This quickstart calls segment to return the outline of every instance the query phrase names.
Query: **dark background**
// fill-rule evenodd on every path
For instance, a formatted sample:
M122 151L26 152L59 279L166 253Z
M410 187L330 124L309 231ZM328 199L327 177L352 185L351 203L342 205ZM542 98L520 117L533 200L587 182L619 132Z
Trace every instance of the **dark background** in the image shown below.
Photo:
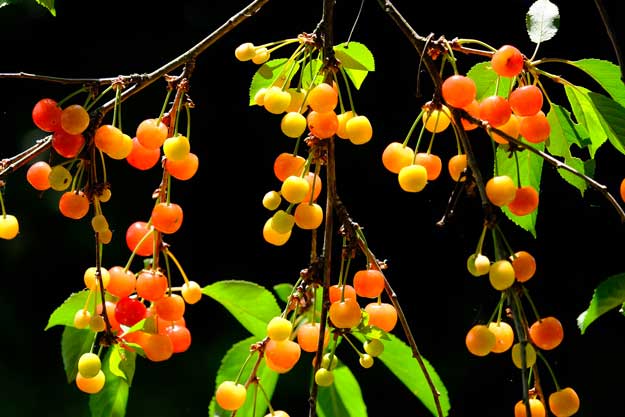
M434 225L445 209L453 184L445 173L418 195L401 192L395 177L381 166L380 154L388 142L403 140L421 105L431 96L431 83L424 72L417 86L418 57L408 42L374 1L367 1L351 39L368 45L376 59L376 68L354 96L358 111L368 116L374 127L374 139L363 147L337 143L338 192L355 220L364 227L371 250L390 265L387 275L401 303L422 354L431 362L448 388L454 417L512 415L513 404L521 398L520 376L506 355L475 358L465 350L464 334L475 322L487 320L499 299L486 280L473 279L465 270L465 258L474 250L482 225L478 201L462 199L457 216L443 229ZM192 148L200 157L200 168L193 180L175 183L172 196L185 210L185 224L167 240L190 277L203 285L224 279L244 279L268 286L282 282L294 283L308 260L307 234L297 229L285 247L272 247L263 241L260 231L268 213L261 205L262 194L278 186L271 169L275 155L294 146L279 130L279 117L247 105L249 84L256 66L234 60L233 50L242 42L263 43L313 31L321 15L321 2L273 0L200 56L189 92L196 105L192 118ZM578 191L564 183L552 167L544 167L537 240L504 219L502 226L514 248L531 250L538 262L538 273L527 285L541 314L559 316L565 328L565 343L547 355L561 385L574 387L581 397L580 416L618 416L625 407L622 387L625 318L614 311L594 323L582 337L574 321L587 306L594 288L606 277L622 271L623 227L614 209L593 189L582 198ZM22 233L13 241L0 241L0 307L5 339L0 369L2 415L88 416L88 397L66 383L60 353L61 327L43 331L49 315L70 293L81 289L83 269L93 264L94 251L88 221L71 221L58 214L56 192L39 194L26 184L24 169L9 177L4 193L7 210L19 218ZM1 72L23 72L68 77L104 77L152 71L181 53L219 27L246 5L246 1L183 1L167 4L145 1L97 3L74 0L57 2L56 18L37 5L12 5L0 9ZM208 298L188 308L185 319L194 336L190 350L161 364L139 360L127 410L127 416L204 416L214 389L214 377L221 358L231 344L247 336L245 330L217 303ZM394 2L419 34L480 39L495 46L510 42L530 56L535 48L525 33L524 16L531 2L516 0L469 2ZM126 263L128 253L122 238L125 228L134 220L147 220L153 191L159 184L159 169L139 173L122 161L109 162L113 199L103 207L115 234L112 243L105 248L104 264ZM29 117L33 105L40 97L64 97L72 88L35 81L1 79L0 158L9 157L27 148L41 136ZM561 26L558 36L541 46L539 56L574 59L589 58L616 59L593 2L560 2ZM354 368L371 416L414 415L428 415L421 404L380 364L368 370ZM123 125L130 134L141 120L159 113L165 94L163 82L157 82L123 104ZM307 377L300 366L282 379L273 404L296 417L306 415ZM597 154L596 179L617 194L624 157L605 146ZM335 42L347 40L361 2L337 2ZM439 136L433 149L446 160L456 149L451 130ZM474 137L478 157L488 166L490 147L482 134ZM591 81L561 66L551 70L592 89ZM560 87L550 84L552 101L562 104ZM460 56L461 72L478 61ZM605 2L614 19L617 2ZM549 392L551 385L546 369L541 375Z

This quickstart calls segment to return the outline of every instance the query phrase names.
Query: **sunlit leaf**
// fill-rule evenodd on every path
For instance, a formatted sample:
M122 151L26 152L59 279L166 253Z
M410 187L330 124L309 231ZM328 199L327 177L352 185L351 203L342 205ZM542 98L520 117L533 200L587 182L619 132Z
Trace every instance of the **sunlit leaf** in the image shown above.
M254 99L259 90L275 85L282 87L282 83L286 80L287 77L292 77L297 71L299 67L299 64L286 58L278 58L276 59L272 59L266 62L259 67L253 76L252 79L249 91L249 105L255 105Z
M293 288L293 284L283 283L282 284L278 284L273 287L274 292L275 292L280 300L286 303L287 302Z
M310 89L311 85L316 85L323 81L323 76L320 72L322 65L321 59L316 58L307 62L302 69L301 74L301 81L303 89Z
M241 367L246 361L250 353L250 346L254 343L259 341L257 338L252 336L233 345L222 359L215 381L215 390L223 381L230 380L235 380L239 374ZM245 404L237 411L237 415L246 416L256 415L261 416L265 415L267 408L267 401L262 393L258 391L256 397L256 409L253 413L254 395L254 391L258 387L254 384L249 386ZM258 369L257 375L268 397L271 398L278 380L279 374L266 367L263 360ZM226 417L231 415L231 412L224 410L217 404L213 395L209 405L209 417ZM255 353L253 358L249 361L242 375L243 380L238 382L244 383L250 372L259 354Z
M485 61L474 65L467 73L467 76L475 82L477 90L476 99L480 102L483 98L496 94L505 97L507 97L510 91L513 79L510 77L499 77L492 69L490 61Z
M601 124L608 136L608 139L615 149L625 155L625 107L608 97L594 92L589 92L588 94L594 105L600 118Z
M621 79L621 71L619 66L611 62L598 59L591 58L575 61L568 61L568 63L587 73L591 77L617 102L623 106L625 106L625 84Z
M80 356L84 353L89 352L95 339L95 333L87 329L77 329L73 327L66 326L63 331L61 341L61 351L64 368L68 383L73 383L76 377L78 370L78 363Z
M109 354L109 364L110 372L115 375L126 380L127 380L130 385L134 376L136 358L137 354L120 347L118 344L111 347Z
M63 303L63 304L56 308L49 318L48 322L44 330L47 330L52 327L57 325L70 326L74 327L74 317L77 311L84 308L90 290L84 290L79 292L71 294Z
M129 395L130 383L127 379L119 376L112 372L112 368L110 365L110 360L120 353L114 349L109 349L102 364L102 369L105 375L106 381L102 390L95 394L90 395L89 400L89 406L91 413L91 417L124 417L126 413L126 409ZM135 356L129 357L125 360L132 361L132 368L134 373L134 366Z
M607 135L601 123L600 117L588 94L591 90L581 87L565 86L565 92L574 115L580 126L583 126L586 134L584 140L580 140L579 135L569 134L565 136L569 144L575 143L581 148L587 146L591 156L593 159L597 150L607 141ZM578 129L574 132L568 132L580 134L583 132ZM560 110L559 113L564 113L564 110Z
M55 4L55 0L36 0L37 3L45 8L50 12L52 16L56 16Z
M263 287L255 283L246 281L236 280L228 280L224 281L218 281L203 288L202 293L212 298L224 306L250 333L259 338L266 336L266 325L272 318L280 314L280 310L276 300L272 293Z
M577 323L582 334L584 334L590 324L606 313L625 303L625 272L612 276L601 282L594 292L588 309L583 312L578 316Z
M358 381L348 367L344 365L339 365L333 370L334 380L333 384L327 387L319 387L317 407L317 412L320 417L333 417L337 416L346 417L367 417L366 407Z
M369 49L364 44L357 42L351 42L347 43L342 43L334 47L335 55L341 64L347 75L358 90L361 86L368 73L375 70L375 63L373 55Z
M526 15L526 22L527 32L532 42L537 43L537 44L552 39L556 34L558 30L560 21L559 10L555 4L548 0L536 0L530 7Z
M417 359L413 356L412 349L404 342L393 335L389 333L389 340L384 340L384 352L377 358L388 367L388 368L408 389L413 394L421 401L434 416L438 416L436 405L434 399L434 395L422 370ZM447 390L442 381L435 370L425 358L421 357L432 382L437 392L442 411L444 416L448 416L450 408L450 401ZM360 340L364 342L364 337L357 335Z

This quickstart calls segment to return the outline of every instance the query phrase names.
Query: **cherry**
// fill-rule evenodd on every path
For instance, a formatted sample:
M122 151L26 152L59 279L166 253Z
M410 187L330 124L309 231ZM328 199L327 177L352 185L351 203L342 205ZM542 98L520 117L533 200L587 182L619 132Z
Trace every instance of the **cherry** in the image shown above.
M179 230L183 221L183 211L179 204L163 202L159 202L153 207L151 215L151 222L155 229L165 234L172 234Z
M543 102L543 94L540 88L535 85L526 85L515 88L510 94L508 100L512 110L517 116L530 116L535 114L542 109Z
M489 280L492 286L498 291L502 291L510 287L515 281L515 274L514 269L510 261L504 259L496 261L490 266L489 273Z
M288 339L277 341L270 338L265 346L265 356L267 360L267 364L271 369L281 373L285 373L292 369L299 360L302 350L299 344L292 340Z
M215 399L218 405L222 408L229 411L233 411L238 409L245 403L247 391L245 386L234 381L227 380L219 384L215 394Z
M49 175L51 171L51 167L47 162L43 161L37 161L31 165L28 169L26 174L26 178L30 185L37 190L42 191L46 190L50 188Z
M441 93L445 101L451 106L461 108L468 106L476 97L477 87L474 81L470 78L463 75L455 74L445 79L441 88Z
M297 336L297 342L300 346L303 351L310 352L315 352L318 350L318 346L320 333L320 323L315 323L307 322L300 325L297 329L296 338ZM324 343L324 347L328 346L329 340L329 330L326 326L325 330Z
M485 356L492 351L496 344L496 335L491 331L487 325L477 324L472 327L466 334L465 341L466 346L470 353L477 356Z
M199 167L199 159L197 155L192 152L189 152L184 159L177 161L166 159L164 164L167 171L173 177L179 180L186 181L193 177L197 171Z
M78 373L75 382L77 387L82 391L89 394L95 394L101 391L104 386L105 382L105 375L101 369L95 376L91 378L87 378Z
M310 185L308 181L304 178L296 175L291 175L284 180L281 186L281 190L280 191L283 198L290 203L296 204L302 202L310 189Z
M546 413L544 404L537 398L528 398L529 403L530 411L532 417L545 417ZM527 417L527 411L526 404L521 400L515 404L514 411L514 417Z
M520 134L529 142L534 143L540 143L546 141L549 137L551 131L549 121L542 110L535 114L530 116L521 117L520 121L519 130Z
M177 161L181 161L185 159L190 152L190 142L188 138L183 135L178 134L174 136L166 138L162 146L164 155L168 160Z
M338 93L329 83L320 83L313 87L308 93L307 102L311 109L316 112L329 112L334 110L338 103Z
M384 167L389 171L397 174L402 168L411 164L414 158L414 151L409 147L399 142L392 142L387 145L382 154L382 162Z
M172 341L168 335L155 333L147 333L143 341L142 347L146 356L150 361L157 362L168 360L173 355L173 345Z
M518 342L512 346L511 354L512 360L514 364L517 368L522 369L522 360L521 356L522 350L522 343ZM525 351L526 367L531 368L536 362L537 357L536 352L534 348L530 343L525 343Z
M331 303L328 314L333 325L338 328L345 328L350 329L360 324L362 312L360 306L355 298L345 298L343 301L339 300Z
M311 111L308 113L307 120L308 128L313 135L320 139L326 139L331 137L337 132L339 123L337 115L334 111L321 112L315 111Z
M267 325L267 335L270 339L278 341L285 340L289 338L293 329L291 321L284 317L280 316L275 316L277 317L272 318Z
M281 120L280 127L282 132L288 137L293 138L297 138L301 136L305 131L307 127L307 122L306 117L297 111L285 113Z
M265 223L262 230L262 234L265 241L275 246L281 246L285 244L289 239L291 234L291 230L284 233L280 233L276 231L271 227L272 219L273 218L269 218Z
M48 178L50 184L50 188L56 191L63 191L67 189L71 183L72 179L72 176L68 169L61 165L52 166Z
M556 317L548 316L535 321L529 328L529 334L530 338L535 345L541 349L546 350L551 350L559 346L562 341L564 336L563 327L560 321Z
M294 220L296 225L300 228L306 230L313 230L318 228L321 224L323 220L323 210L319 204L315 203L309 203L305 200L296 206L294 213Z
M481 100L479 104L479 118L488 122L492 127L499 127L504 125L509 119L512 113L512 111L508 102L505 98L497 95L491 95Z
M142 121L138 126L136 130L135 135L139 143L148 149L155 149L160 147L168 136L168 127L164 122L154 118L150 118Z
M557 417L569 417L575 414L579 410L580 402L579 398L575 390L570 387L566 387L554 392L549 395L548 401L551 412Z
M467 158L466 154L457 154L453 156L448 160L448 171L450 176L453 180L457 182L457 181L461 180L461 176L464 171L467 167ZM462 179L464 182L464 177Z
M497 322L493 322L489 323L488 328L495 334L496 342L494 346L491 351L494 353L502 353L508 350L512 347L514 340L514 332L512 327L509 323L502 321Z
M108 154L113 152L122 146L123 137L123 132L117 127L110 124L104 124L97 128L95 132L94 138L94 142L97 148L103 152Z
M451 123L451 113L448 107L443 104L440 105L440 107L435 107L432 102L428 102L423 106L427 109L423 116L423 122L426 130L434 133L438 133L443 131L448 128Z
M149 256L153 254L153 247L154 243L153 230L152 226L146 222L138 221L131 224L128 228L126 234L126 242L129 249L140 256Z
M357 271L354 275L353 280L353 286L358 296L369 298L376 298L383 292L385 285L385 279L383 273L377 269L370 268Z
M165 294L168 288L168 281L166 276L161 272L157 270L152 270L144 269L137 275L136 290L137 295L149 301L156 301L165 296Z
M92 378L96 376L100 372L101 368L101 362L100 358L96 353L88 352L81 355L79 359L77 367L79 372L83 377L88 378Z
M413 163L421 165L425 167L427 171L427 178L429 182L436 179L439 177L442 170L442 161L440 157L431 153L427 152L418 152L414 157Z
M492 177L488 180L485 186L486 195L490 202L496 206L502 207L514 200L517 188L515 185L513 180L507 175L500 175Z
M264 94L263 105L265 109L269 112L273 114L279 114L284 113L290 104L291 96L288 92L277 86L272 86L267 89Z
M75 220L83 218L88 213L90 204L86 195L81 191L68 191L63 193L59 201L59 210L64 216Z
M298 176L302 173L306 160L302 156L296 155L292 153L286 152L281 153L275 158L273 168L274 173L277 179L283 182L288 176L294 175Z
M397 311L392 304L380 302L371 302L365 306L365 311L369 316L369 325L375 326L387 332L392 331L396 324L398 319Z
M147 308L144 303L137 299L126 296L126 297L121 298L117 301L115 309L115 319L121 324L130 327L147 317Z
M511 45L503 45L492 55L491 60L492 69L499 75L503 77L515 77L520 74L523 69L524 63L524 58L519 49Z
M534 187L530 185L528 185L517 188L514 199L507 205L511 213L518 216L525 216L535 211L539 203L539 197L538 193Z
M165 326L162 331L159 327L159 333L167 335L170 339L172 343L172 349L173 353L180 353L186 351L190 347L192 339L190 330L186 326L175 324L176 323Z
M54 131L51 144L54 150L63 157L68 158L73 158L77 156L83 148L86 142L84 136L81 134L70 134L61 129Z
M536 263L535 259L529 252L525 251L517 251L510 259L515 272L515 276L517 281L521 282L525 282L534 276L536 269Z
M74 135L83 133L88 126L90 121L89 114L83 106L78 104L72 104L63 109L61 113L61 128L68 133Z
M199 302L202 296L202 290L200 286L197 282L193 281L188 281L183 284L181 288L181 294L187 304L194 304Z
M340 286L337 284L335 284L329 287L329 299L331 303L332 303L341 299L342 292L345 299L349 298L356 299L357 295L355 290L353 286L347 284Z
M50 98L43 98L36 103L32 111L32 118L35 125L40 129L47 132L55 132L61 128L61 116L62 110L58 105L56 101Z
M141 144L136 136L132 140L132 147L129 154L126 157L126 161L133 167L140 170L147 170L155 166L161 157L161 152L160 147L154 148L153 149L147 148Z
M171 295L167 295L156 300L154 304L158 316L165 320L172 321L180 320L183 316L185 311L185 302L182 296L172 293Z
M418 192L424 189L427 183L427 169L423 166L419 164L411 164L401 168L398 174L398 181L402 190L409 192Z
M363 115L357 115L346 121L345 128L345 133L348 139L354 144L359 145L364 144L370 141L373 133L371 123L367 117Z
M256 49L253 43L249 42L246 42L239 45L235 50L235 56L237 60L242 61L248 61L252 59L256 54Z

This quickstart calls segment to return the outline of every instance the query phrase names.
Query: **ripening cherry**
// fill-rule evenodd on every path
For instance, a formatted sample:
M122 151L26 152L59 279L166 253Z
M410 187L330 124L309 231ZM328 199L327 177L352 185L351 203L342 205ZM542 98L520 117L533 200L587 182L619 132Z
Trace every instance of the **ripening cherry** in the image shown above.
M471 275L476 276L482 276L488 274L491 266L490 259L485 255L480 253L478 254L473 253L468 257L467 262L467 269Z
M165 168L170 175L176 179L184 181L188 180L194 176L197 171L199 167L199 159L197 155L190 151L183 160L175 161L169 159L165 159Z
M106 290L112 295L121 298L131 295L135 291L136 277L133 272L121 266L114 266L108 269L109 277L109 282Z
M511 262L505 259L495 261L490 267L489 272L489 280L493 288L499 291L503 291L513 285L515 281L515 273L513 268Z
M524 85L516 88L511 92L508 99L511 108L514 113L519 116L530 116L535 114L542 109L543 101L543 94L540 88L535 85Z
M337 283L329 287L329 299L330 303L341 300L341 296L346 299L347 298L351 298L356 299L357 295L354 287L348 284L343 285L339 286Z
M264 94L263 105L265 109L269 112L273 114L279 114L284 113L290 104L291 96L288 92L277 86L272 86L267 89Z
M497 95L491 95L481 100L479 104L479 118L487 122L494 127L499 127L504 125L509 119L512 113L512 111L508 102L505 98Z
M175 321L183 318L185 310L185 301L182 296L173 293L155 300L154 305L158 316L165 320L171 321Z
M476 119L480 119L480 105L476 98L471 103L461 109L465 110L470 116ZM476 124L463 117L461 119L461 123L465 131L470 131L475 129L479 126Z
M63 193L59 201L59 210L64 216L75 220L83 218L88 213L90 204L88 198L81 190L77 191L68 191Z
M536 210L539 203L539 196L537 190L531 184L517 188L514 199L507 206L512 214L519 216L524 216L530 214Z
M19 232L19 224L17 219L14 215L6 214L7 213L0 215L0 238L10 240L16 237Z
M136 130L135 135L139 143L148 149L153 149L160 148L168 136L168 126L163 121L156 118L150 118L142 121L138 126Z
M305 131L307 127L307 122L306 117L297 111L285 113L281 120L280 127L282 132L288 137L293 138L297 138L301 136Z
M443 104L440 105L440 108L435 107L432 102L428 102L423 106L427 109L423 115L423 122L426 130L434 133L438 133L443 131L448 128L451 123L451 113L448 107Z
M278 340L269 339L265 346L265 356L267 360L267 364L271 369L281 373L289 372L296 364L298 362L301 355L301 348L299 344L292 340L288 339L277 341ZM272 365L275 368L271 368Z
M292 175L296 175L297 176L301 175L306 161L302 156L296 155L292 153L287 152L283 152L278 155L274 161L273 170L276 177L279 180L283 182L286 178Z
M163 327L163 329L159 328L159 333L167 335L171 341L172 345L172 353L178 353L185 352L190 346L192 341L191 334L190 330L185 326L173 323Z
M520 118L514 114L511 114L507 122L496 128L514 139L518 139L519 134L520 130ZM502 135L500 135L494 131L491 131L491 138L496 142L502 144L508 144L508 139Z
M46 190L50 188L49 175L51 168L49 164L45 161L37 161L31 165L28 169L26 174L26 178L30 185L37 190L42 191Z
M354 144L359 145L364 144L370 141L373 133L371 123L367 117L363 115L357 115L346 121L345 128L345 133L350 142Z
M398 317L396 308L391 303L377 302L371 302L365 306L364 311L369 314L368 321L369 325L375 326L387 332L389 332L393 330L397 323Z
M140 170L147 170L155 166L161 157L161 151L160 147L149 149L142 145L135 136L132 140L132 147L129 154L126 157L126 161L133 167Z
M295 222L294 216L288 212L284 210L278 210L272 215L271 220L271 228L278 233L281 234L287 233L292 230L293 226Z
M303 351L308 352L316 352L318 348L320 332L320 323L316 322L316 323L307 322L300 325L297 329L296 335L297 341ZM324 338L324 348L328 346L330 333L328 327L325 327Z
M530 409L531 417L545 417L546 413L544 405L539 399L535 398L529 398L528 400ZM527 410L526 405L522 399L515 404L514 411L514 417L527 417Z
M321 224L323 220L323 209L318 203L310 203L305 200L296 206L294 213L294 220L296 225L300 228L306 230L313 230L318 228Z
M438 178L442 170L442 161L440 157L434 154L427 152L418 152L414 157L413 163L424 166L427 172L427 180L432 181Z
M339 138L349 140L349 136L346 130L346 126L347 122L355 116L354 112L350 110L351 111L346 111L337 115L338 122L338 126L336 134Z
M487 325L481 324L476 324L467 333L465 339L465 344L470 353L474 355L483 357L489 354L493 349L496 343L496 339L495 334L491 331Z
M91 220L91 224L94 231L98 233L102 232L109 229L108 221L107 221L105 216L102 214L98 214L94 216L93 216Z
M275 246L281 246L285 244L289 239L291 235L292 231L290 230L285 233L280 233L274 230L271 226L272 218L270 218L265 221L262 231L262 234L265 241Z
M295 112L304 113L308 108L308 104L303 102L306 96L306 90L302 88L296 88L292 87L287 89L287 91L291 96L290 103L285 112Z
M466 76L458 74L455 74L445 79L441 88L441 93L444 100L451 106L461 108L468 106L476 97L477 87L474 81L470 78Z
M464 181L466 177L462 177L462 173L464 172L467 167L467 158L466 154L456 154L449 159L447 164L448 172L451 178L456 182L461 180Z
M146 337L144 338L142 347L146 356L150 361L157 362L168 360L173 355L173 343L169 336L165 334L151 333L147 333Z
M323 112L311 111L308 113L307 120L308 128L313 135L320 139L327 139L334 135L338 129L338 117L334 111Z
M177 204L169 202L158 202L153 208L151 214L151 221L154 228L160 232L166 234L172 234L179 230L183 221L183 209Z
M488 326L491 332L495 335L496 341L494 346L490 352L497 353L502 353L510 349L514 342L514 332L512 326L508 323L504 321L500 321L498 322L490 322Z
M536 269L536 263L535 259L529 252L525 251L518 251L510 257L511 262L513 267L515 271L515 276L517 281L521 282L525 282L534 276Z
M80 329L85 329L89 327L89 323L91 319L91 313L87 310L81 308L81 309L76 312L73 319L73 323L75 328Z
M95 394L101 391L104 386L105 382L105 375L101 369L97 374L97 375L91 378L87 378L78 373L75 380L76 386L83 392L90 394Z
M61 128L69 134L80 134L84 132L90 123L90 118L88 113L82 105L76 104L72 104L63 109L61 113Z
M246 42L239 45L235 50L235 56L237 60L242 61L248 61L252 59L256 54L256 49L253 43L249 42Z
M309 184L309 190L302 201L305 202L316 201L320 194L323 186L321 179L315 172L309 171L304 177Z
M260 65L268 61L270 57L270 53L268 49L265 47L256 47L256 52L254 56L251 60L255 64Z
M513 363L517 368L522 369L522 349L523 344L520 342L516 342L512 347L511 352L511 356ZM525 349L525 360L526 368L531 368L536 362L537 357L536 352L533 346L529 343L524 343Z
M103 152L108 154L119 148L122 144L123 139L122 138L123 133L119 128L110 124L105 124L98 127L95 132L94 139L95 146Z
M345 328L349 329L358 325L361 320L362 312L359 304L355 298L345 298L343 301L339 300L331 303L328 314L333 325L338 328Z
M61 165L56 165L51 167L51 169L48 178L50 184L50 188L56 191L63 191L67 189L71 183L72 179L72 175L68 169Z
M281 197L279 192L274 190L270 190L263 196L262 203L263 207L271 211L276 210L280 205L282 201L282 197Z
M378 339L370 339L372 340L368 340L363 343L363 348L366 353L373 357L377 357L381 355L382 354L384 350L384 346L383 342Z
M424 189L427 183L427 170L424 166L417 164L410 164L400 169L398 176L398 181L402 190L409 192L419 192Z
M382 162L384 167L389 171L397 175L402 168L411 164L414 158L414 151L410 147L399 142L390 142L385 148L382 154Z
M245 386L234 381L228 380L221 383L218 387L215 394L215 399L218 405L222 408L229 411L233 411L238 409L245 403L247 391Z
M524 63L524 56L519 50L519 49L511 45L503 45L491 56L491 65L493 70L499 75L503 77L515 77L520 74L523 69Z
M61 128L61 116L62 110L56 101L50 98L43 98L36 103L32 111L32 118L35 125L40 129L47 132L55 132Z
M302 177L294 175L291 175L284 180L281 186L280 192L283 198L290 203L296 204L302 202L310 189L310 185L306 179Z
M548 401L551 412L557 417L569 417L575 414L579 409L580 405L580 401L578 396L574 389L570 387L566 387L554 392L549 395Z
M153 234L154 230L152 226L146 222L138 221L131 224L126 231L126 239L127 247L138 255L141 256L150 256L153 254L154 238Z
M110 326L112 331L118 333L121 331L121 327L118 321L116 320L115 315L116 302L111 301L106 299L105 304L105 309ZM96 313L101 316L103 313L102 304L98 303L96 307Z
M338 93L334 87L329 84L324 82L325 83L320 83L312 88L308 93L307 102L311 109L316 112L329 112L334 110L338 103Z
M485 190L487 197L492 204L499 207L503 207L513 201L516 193L517 188L513 180L508 175L499 175L493 177L488 180L485 186Z
M168 288L168 281L166 276L161 271L144 269L138 273L136 283L136 292L138 296L149 301L156 301L165 296Z
M360 270L355 273L353 279L353 286L358 296L369 298L376 298L383 292L385 285L385 278L382 272L377 269L370 268Z
M85 137L81 134L69 134L62 129L58 129L53 133L51 145L54 150L61 156L67 158L75 158L83 148L85 144Z
M194 304L200 301L202 294L202 289L198 283L194 281L189 280L182 285L181 290L181 294L187 304Z
M130 153L132 152L133 148L133 142L132 138L128 135L122 132L121 140L117 147L115 147L107 153L110 158L117 160L121 160L127 158Z
M325 368L319 368L316 372L314 378L317 385L324 387L331 386L334 381L334 376L333 371Z
M169 160L175 161L179 161L184 160L190 151L190 142L188 138L183 135L178 134L174 136L166 138L162 146L165 157Z
M621 182L619 187L619 191L620 195L622 201L625 202L625 177Z
M266 327L267 335L270 339L274 340L279 341L285 340L289 338L293 329L293 326L290 320L284 317L280 316L275 316L268 322Z
M263 417L290 417L289 414L282 410L274 410L274 411L267 414Z
M83 377L88 378L93 378L98 374L101 369L101 362L100 357L96 354L92 352L86 352L81 355L78 361L77 370Z
M536 347L545 350L551 350L560 345L563 339L564 335L563 327L560 321L556 317L548 316L549 317L544 317L534 322L529 329L529 336Z
M519 132L528 142L535 143L540 143L546 141L549 137L551 131L549 121L542 110L535 114L530 116L521 117L520 120Z
M136 298L132 298L127 296L119 299L116 304L115 309L115 319L121 324L130 327L147 317L147 308L143 302Z
M100 280L97 273L98 272L98 267L93 266L86 269L83 275L83 280L86 287L91 290L95 290L99 289ZM107 269L103 267L99 267L100 277L102 281L103 288L107 288L110 281L110 275Z

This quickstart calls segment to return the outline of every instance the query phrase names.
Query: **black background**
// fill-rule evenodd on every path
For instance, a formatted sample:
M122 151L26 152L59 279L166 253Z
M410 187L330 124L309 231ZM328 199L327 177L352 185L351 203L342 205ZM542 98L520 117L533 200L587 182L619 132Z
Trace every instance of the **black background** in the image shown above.
M389 262L388 279L397 293L419 347L446 384L452 404L451 416L508 416L521 395L519 374L506 355L474 358L464 348L464 333L476 322L487 320L499 298L486 281L468 276L465 259L474 249L482 226L478 201L462 199L457 216L444 228L434 226L443 213L454 183L444 174L418 195L401 192L395 176L382 168L380 154L388 142L403 140L419 109L433 92L425 72L417 85L419 57L375 1L366 1L352 38L371 48L377 64L354 97L358 111L368 116L374 127L374 140L360 147L337 142L337 177L339 193L355 221L362 225L373 253ZM200 158L200 168L193 180L176 183L171 194L185 210L185 224L168 241L190 277L204 285L223 279L244 279L268 286L282 282L293 283L308 260L308 237L297 229L285 247L272 247L263 241L260 230L268 214L260 202L264 193L278 186L271 168L277 153L292 150L293 142L280 134L279 117L247 105L247 91L256 66L234 60L233 50L242 42L263 43L313 31L320 17L322 2L273 0L217 42L199 57L189 92L196 105L192 118L192 147ZM587 306L594 288L606 277L622 271L623 227L615 211L597 191L589 190L584 197L562 181L552 167L544 167L537 240L505 220L503 226L513 246L533 252L538 262L537 276L527 285L540 312L560 317L565 329L565 343L547 355L561 385L574 387L581 397L580 416L621 416L625 401L622 395L623 353L625 346L623 317L614 311L599 320L582 337L574 321ZM24 169L9 177L4 193L7 210L19 218L22 233L13 241L0 241L0 308L5 340L0 368L3 415L88 416L87 397L65 381L60 351L60 327L43 332L49 315L72 292L81 289L83 269L93 264L94 251L88 221L71 221L58 214L56 192L37 193L26 184ZM151 71L174 58L219 27L246 5L246 1L183 1L167 4L145 1L97 3L74 0L58 1L56 18L37 6L12 5L0 9L1 72L23 72L68 77L106 77ZM190 350L163 363L139 362L127 409L127 416L204 416L214 389L214 378L220 359L231 344L247 336L243 328L217 303L207 298L187 310L186 319L194 337ZM525 33L524 16L531 2L518 0L469 2L394 2L418 34L479 39L492 45L515 44L529 56L535 48ZM104 264L126 263L128 253L122 238L128 223L147 218L152 201L149 197L160 181L158 169L140 173L121 161L110 161L109 170L114 198L103 208L114 231L113 242L105 248ZM35 81L1 79L0 158L11 157L42 136L29 119L32 106L41 96L64 97L72 88ZM593 2L560 2L561 28L555 38L541 46L539 57L616 59ZM370 416L428 415L422 405L380 364L366 371L355 366ZM307 375L300 365L279 384L273 405L297 417L307 415ZM165 94L164 83L157 82L122 105L124 129L131 133L140 121L159 113ZM622 176L623 157L605 146L598 151L596 179L615 193ZM358 12L359 1L339 1L336 10L335 42L346 41ZM450 132L441 134L433 149L445 160L456 148ZM490 148L484 135L474 134L477 156L488 166ZM594 89L589 80L562 66L550 70ZM564 104L559 86L548 84L553 102ZM477 59L460 56L460 70L468 70ZM552 387L546 369L542 375L547 391ZM605 2L614 19L617 2Z

